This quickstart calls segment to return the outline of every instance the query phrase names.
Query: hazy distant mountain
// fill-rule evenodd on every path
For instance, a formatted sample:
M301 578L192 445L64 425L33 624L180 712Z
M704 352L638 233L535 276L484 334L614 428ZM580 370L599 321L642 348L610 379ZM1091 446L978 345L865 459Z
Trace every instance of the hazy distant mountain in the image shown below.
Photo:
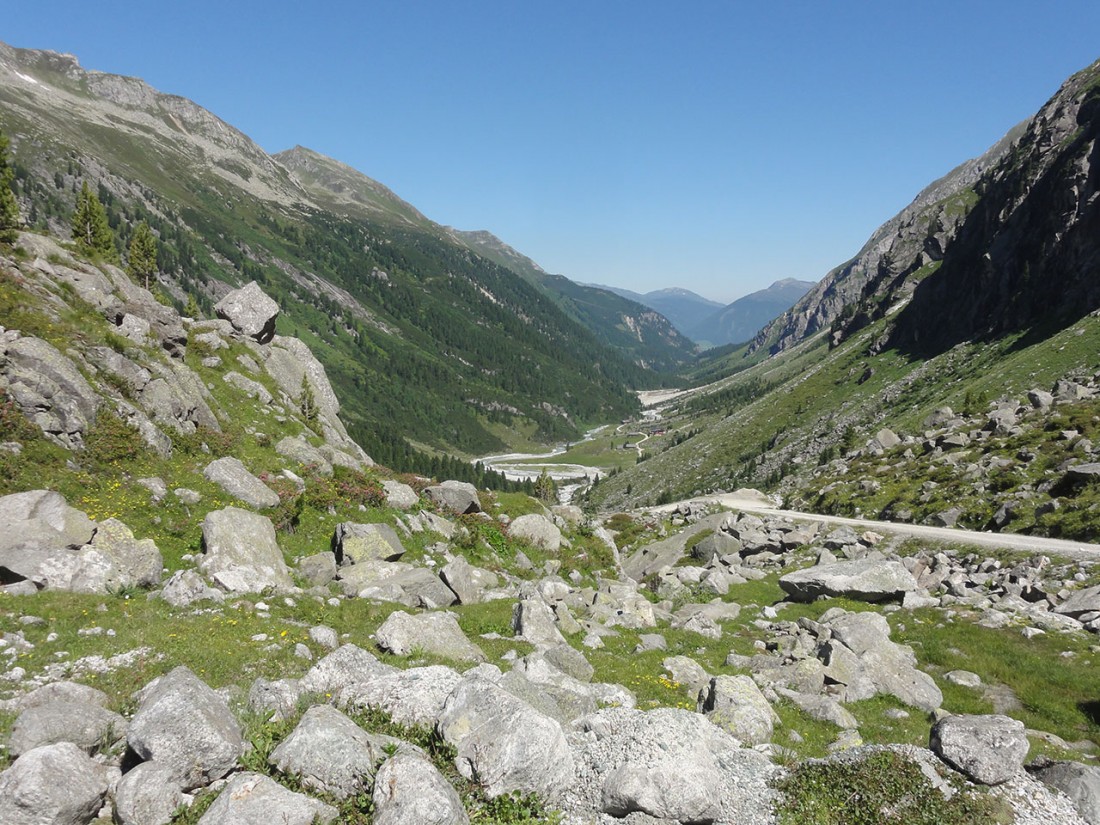
M621 288L602 285L591 285L597 288L609 291L652 308L670 320L677 329L686 336L695 340L688 330L695 326L702 320L723 306L720 302L712 301L684 288L665 288L642 294Z
M764 327L789 309L815 286L815 282L792 279L781 279L767 288L742 297L713 313L683 332L703 347L712 347L749 341Z

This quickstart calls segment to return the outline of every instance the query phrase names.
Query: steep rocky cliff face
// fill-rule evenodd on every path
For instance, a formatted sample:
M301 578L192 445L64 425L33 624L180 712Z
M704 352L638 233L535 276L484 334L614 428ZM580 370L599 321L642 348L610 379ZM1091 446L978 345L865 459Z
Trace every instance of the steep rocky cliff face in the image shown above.
M1015 128L980 158L966 162L922 191L911 205L878 229L856 257L832 271L794 307L756 337L750 349L780 352L826 329L834 346L871 322L900 309L894 329L878 346L897 346L920 355L943 350L961 341L1011 332L1044 323L1063 325L1100 306L1100 290L1090 277L1097 265L1096 135L1100 125L1100 64L1095 64L1071 78L1037 115Z
M1070 79L1042 110L1032 119L1016 145L974 186L979 200L960 225L937 271L916 287L910 304L900 313L889 343L919 354L942 351L962 341L990 337L1040 326L1059 328L1100 307L1100 169L1100 61Z

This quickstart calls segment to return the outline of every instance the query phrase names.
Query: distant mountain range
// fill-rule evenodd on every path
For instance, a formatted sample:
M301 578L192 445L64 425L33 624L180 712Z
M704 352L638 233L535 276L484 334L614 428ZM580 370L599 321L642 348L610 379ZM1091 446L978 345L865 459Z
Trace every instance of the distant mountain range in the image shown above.
M767 325L788 310L811 289L815 286L814 282L783 278L767 288L742 297L727 305L703 297L689 290L677 287L660 289L643 294L616 287L598 285L597 288L609 291L651 308L668 318L679 331L703 349L748 341Z

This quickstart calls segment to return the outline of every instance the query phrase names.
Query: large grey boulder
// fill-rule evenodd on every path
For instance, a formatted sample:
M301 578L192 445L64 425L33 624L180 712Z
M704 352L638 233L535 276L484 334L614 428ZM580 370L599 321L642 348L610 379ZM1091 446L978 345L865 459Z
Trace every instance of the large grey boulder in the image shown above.
M1100 584L1074 593L1061 604L1053 608L1054 612L1076 618L1087 613L1100 612Z
M394 672L395 668L381 662L372 654L352 644L346 644L319 660L302 678L299 683L302 692L335 695L346 686Z
M468 825L469 820L458 794L431 762L414 754L397 754L382 764L377 773L373 790L374 825Z
M280 440L275 447L277 454L290 459L307 468L311 468L322 475L328 476L333 474L332 466L319 449L312 446L305 438L296 436L287 436Z
M700 693L698 710L707 716L709 720L741 741L751 745L761 744L771 740L774 725L779 723L779 718L751 677L743 675L737 676L722 675L711 679L706 689Z
M0 821L6 825L89 825L101 808L108 791L108 771L73 744L64 742L34 749L24 754L0 775Z
M724 822L770 822L772 792L768 785L776 770L764 755L741 747L735 739L698 714L678 709L657 709L649 712L609 707L580 720L571 739L577 766L572 784L562 800L567 811L589 817L594 810L616 817L642 816L637 821L697 823Z
M184 790L202 787L225 775L234 768L245 747L238 724L223 698L204 683L186 667L180 666L149 684L139 692L139 706L132 719L127 736L130 747L143 761L154 761L168 770Z
M106 749L125 739L127 723L123 717L105 708L97 702L85 700L56 700L32 706L22 711L14 723L8 747L11 754L17 756L42 746L64 742L71 742L90 755L102 747Z
M0 551L29 542L36 542L47 546L76 548L90 541L97 526L85 513L69 506L64 497L58 493L47 490L34 490L0 497Z
M152 539L136 539L128 526L116 519L110 518L98 524L93 540L79 550L80 568L78 577L74 580L72 589L82 592L104 593L121 588L134 587L150 588L158 584L163 573L163 563L160 551Z
M911 648L890 641L890 625L881 614L872 612L850 613L837 608L822 614L821 623L829 632L829 638L818 646L816 655L824 665L824 675L830 682L843 686L842 697L845 702L870 698L878 693L887 693L910 705L929 711L937 709L943 702L942 694L932 677L916 668L916 658Z
M411 486L395 480L386 479L382 482L387 506L403 510L411 509L419 503L419 496Z
M220 602L224 601L225 596L223 592L209 586L201 576L194 570L181 570L175 572L164 585L159 593L159 597L175 607L185 607L202 600L210 600Z
M404 745L392 737L368 733L331 705L315 705L305 712L297 726L272 752L268 761L284 774L297 777L305 787L328 794L342 800L369 789L377 766L386 756L386 748Z
M437 505L451 512L459 515L480 512L481 508L477 491L473 484L451 480L447 480L438 485L430 486L424 489L424 494Z
M214 310L218 317L229 321L236 331L261 343L268 343L273 339L279 308L275 301L265 294L256 282L252 281L240 288L232 291L225 296L215 305Z
M221 487L228 494L252 507L260 509L278 506L280 500L278 494L250 472L238 458L228 456L217 459L206 466L203 472L205 478Z
M6 571L2 578L7 581L31 580L38 587L47 587L51 578L67 584L78 565L73 550L92 540L96 525L86 514L69 506L61 494L46 490L36 490L0 497L0 571Z
M395 561L401 558L406 551L394 529L386 524L343 522L337 525L331 542L339 565L350 565L371 560Z
M557 627L554 611L536 590L525 588L521 593L519 599L513 608L512 627L517 637L537 646L566 644L565 639Z
M445 584L454 592L462 605L476 604L482 601L486 591L499 587L500 581L498 576L491 571L473 566L463 557L457 556L441 568L440 575Z
M456 596L431 570L399 562L367 561L339 568L337 575L341 587L345 595L395 602L411 607L430 609L449 606L455 602Z
M207 402L208 391L197 375L185 365L172 363L162 364L154 362L149 367L154 377L143 389L137 402L155 423L165 425L181 433L193 433L200 427L217 431L221 429L217 419Z
M465 636L453 614L442 612L430 612L411 615L402 611L394 611L375 632L376 641L381 648L397 655L408 655L417 650L458 661L482 662L486 659L485 654Z
M75 682L62 681L47 684L33 690L15 700L16 709L24 710L55 702L66 702L85 703L104 708L109 704L109 697L104 692L86 685Z
M72 361L44 340L32 337L23 337L5 344L0 341L0 390L5 390L22 414L39 427L48 438L70 449L81 449L87 428L94 422L101 403L99 398Z
M513 538L549 552L558 552L562 539L561 530L549 519L542 515L533 513L519 516L508 525L508 534Z
M208 810L198 821L198 825L325 825L335 821L338 813L335 808L305 795L292 792L265 776L253 773L239 773L231 779Z
M444 666L434 665L393 671L350 684L340 691L337 702L342 706L360 708L376 708L385 711L395 723L403 725L436 725L447 699L462 679L461 675L454 670Z
M904 593L917 590L918 586L912 575L900 562L870 559L858 559L816 566L784 575L779 581L781 587L793 601L808 602L822 596L841 597L870 602L879 602L902 599Z
M298 679L286 679L268 680L258 677L250 687L248 695L248 708L254 712L262 714L271 714L272 721L282 721L298 716L298 708L302 695L302 690Z
M1068 796L1082 816L1089 825L1100 825L1100 768L1071 761L1054 761L1047 760L1027 766L1027 772L1050 787L1055 788Z
M1022 722L1003 715L984 715L980 716L961 715L944 717L931 728L929 748L946 763L979 784L994 785L1006 782L1021 771L1029 748L1025 727Z
M123 775L115 791L115 814L119 825L168 825L174 812L188 800L181 792L179 786L168 769L154 762L145 762L136 766Z
M202 529L204 555L199 564L200 569L220 587L229 592L261 592L270 588L278 590L290 590L293 586L289 571L277 542L274 527L268 518L239 508L229 507L222 510L209 512L204 519Z
M491 798L515 791L538 794L552 801L556 799L573 774L573 759L559 722L542 714L489 680L475 676L463 681L448 698L438 724L439 734L457 748L456 767L463 776L480 784Z

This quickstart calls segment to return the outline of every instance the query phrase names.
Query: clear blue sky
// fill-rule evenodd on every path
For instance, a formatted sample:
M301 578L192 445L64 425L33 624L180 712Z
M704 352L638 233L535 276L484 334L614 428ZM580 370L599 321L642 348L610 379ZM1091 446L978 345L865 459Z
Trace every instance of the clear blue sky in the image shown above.
M381 181L434 220L463 229L488 229L553 272L642 291L680 285L725 302L786 276L814 280L855 253L874 229L908 203L924 185L984 150L1048 99L1066 77L1100 57L1100 2L1089 0L907 3L782 0L703 2L568 0L293 2L58 2L39 0L5 7L0 39L12 45L72 52L89 68L141 77L160 90L189 97L236 126L272 153L299 143L338 159Z

